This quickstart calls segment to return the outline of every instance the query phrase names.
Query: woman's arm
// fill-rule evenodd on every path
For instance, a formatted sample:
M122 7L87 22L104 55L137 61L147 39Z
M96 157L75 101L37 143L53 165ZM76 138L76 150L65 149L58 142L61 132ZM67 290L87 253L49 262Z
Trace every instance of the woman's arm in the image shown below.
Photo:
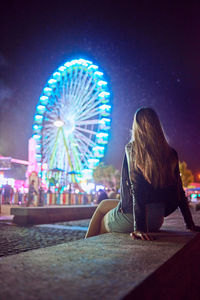
M132 213L133 211L133 231L130 235L133 239L152 240L151 236L150 235L146 233L147 229L146 223L145 204L141 203L141 199L138 198L144 198L140 196L142 196L137 193L136 183L132 183L131 180L130 169L131 165L130 158L132 151L130 148L130 143L126 148L125 154L122 171L122 178L121 191L127 191L123 195L122 199L130 197L130 201L132 201L133 208ZM128 188L128 193L127 190L127 186ZM122 192L121 195L122 197Z

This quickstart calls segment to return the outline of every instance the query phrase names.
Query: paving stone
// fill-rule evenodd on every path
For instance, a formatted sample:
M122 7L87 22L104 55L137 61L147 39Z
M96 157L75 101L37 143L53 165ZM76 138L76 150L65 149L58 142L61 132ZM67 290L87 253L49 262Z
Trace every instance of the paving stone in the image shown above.
M10 223L0 222L0 256L12 255L17 253L29 251L33 249L43 248L76 240L83 239L85 235L85 231L69 230L71 229L66 230L65 228L51 228L39 226L17 226ZM88 225L89 220L82 220L82 222L78 222L78 226L82 226L80 224ZM67 222L63 222L61 225L72 226L77 223L73 222L69 224Z

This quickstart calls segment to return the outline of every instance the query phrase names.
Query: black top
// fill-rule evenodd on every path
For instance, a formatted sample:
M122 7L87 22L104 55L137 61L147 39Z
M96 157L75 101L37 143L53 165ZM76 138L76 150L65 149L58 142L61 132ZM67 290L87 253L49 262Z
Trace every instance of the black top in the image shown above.
M154 188L144 177L141 171L137 171L135 174L135 178L134 183L131 182L129 176L128 166L126 154L125 154L122 167L121 182L121 197L120 209L125 213L133 213L134 222L134 226L133 230L146 231L145 216L145 204L153 203L158 202L164 202L165 210L165 216L167 216L179 207L181 211L185 221L187 228L191 228L194 224L188 204L188 202L183 189L180 174L178 162L178 156L176 151L174 149L174 152L177 158L177 163L175 171L176 181L174 185L169 186L162 188Z

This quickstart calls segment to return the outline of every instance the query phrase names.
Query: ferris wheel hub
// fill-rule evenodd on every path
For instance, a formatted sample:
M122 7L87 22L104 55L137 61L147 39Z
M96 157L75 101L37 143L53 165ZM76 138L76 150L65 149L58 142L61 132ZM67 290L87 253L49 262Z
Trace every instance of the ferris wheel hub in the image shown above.
M57 119L59 120L54 121L54 126L59 127L57 128L63 127L64 123L61 119Z
M65 133L68 135L73 132L75 128L75 124L73 119L71 118L67 118L65 121L64 126L65 124Z

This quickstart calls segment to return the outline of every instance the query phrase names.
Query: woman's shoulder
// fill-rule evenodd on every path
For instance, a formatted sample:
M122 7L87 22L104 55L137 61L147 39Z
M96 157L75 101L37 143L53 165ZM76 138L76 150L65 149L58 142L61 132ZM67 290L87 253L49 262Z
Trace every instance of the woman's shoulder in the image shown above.
M132 154L133 156L133 149L134 145L133 142L129 142L129 143L125 145L125 152L128 159L128 157L131 158L131 156L133 160Z
M125 149L129 149L127 150L133 149L134 145L134 142L130 142L125 145Z

